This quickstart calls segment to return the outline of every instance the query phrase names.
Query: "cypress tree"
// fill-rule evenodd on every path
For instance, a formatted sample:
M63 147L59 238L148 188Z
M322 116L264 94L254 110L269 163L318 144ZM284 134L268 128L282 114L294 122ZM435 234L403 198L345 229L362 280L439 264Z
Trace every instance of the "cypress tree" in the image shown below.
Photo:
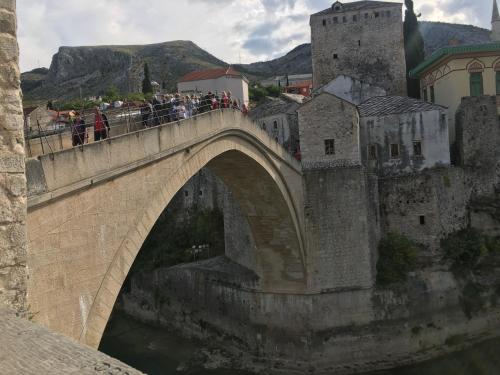
M153 93L153 88L151 83L151 79L149 67L147 61L144 66L144 78L142 84L142 90L143 94L149 94Z
M405 0L406 8L404 26L404 34L405 50L407 73L408 96L415 98L420 98L420 81L417 79L413 79L409 78L409 72L425 60L424 47L424 41L420 31L417 16L414 11L414 5L412 0Z

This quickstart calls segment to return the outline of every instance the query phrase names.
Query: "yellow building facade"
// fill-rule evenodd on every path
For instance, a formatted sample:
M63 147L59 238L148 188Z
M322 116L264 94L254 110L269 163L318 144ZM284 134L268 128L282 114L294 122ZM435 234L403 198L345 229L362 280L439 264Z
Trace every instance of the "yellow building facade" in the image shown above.
M410 77L420 79L422 93L422 99L444 106L448 108L449 125L451 142L455 142L455 115L463 97L487 95L500 95L500 42L479 45L446 47L439 50L410 73Z

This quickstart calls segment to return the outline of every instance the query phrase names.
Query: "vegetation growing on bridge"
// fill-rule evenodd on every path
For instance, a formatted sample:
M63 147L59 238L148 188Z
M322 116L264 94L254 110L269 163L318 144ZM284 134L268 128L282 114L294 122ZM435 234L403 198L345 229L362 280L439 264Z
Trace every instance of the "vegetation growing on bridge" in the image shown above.
M391 233L381 240L379 244L379 259L377 265L377 285L381 287L386 287L390 285L405 282L409 273L416 268L417 253L419 246L415 243L404 236L396 233Z

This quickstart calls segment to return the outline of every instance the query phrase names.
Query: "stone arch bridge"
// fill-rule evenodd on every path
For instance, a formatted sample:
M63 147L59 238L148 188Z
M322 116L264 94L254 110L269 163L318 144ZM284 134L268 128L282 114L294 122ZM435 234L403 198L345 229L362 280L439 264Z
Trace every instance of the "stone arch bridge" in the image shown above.
M143 130L87 145L27 160L28 196L28 304L37 321L53 330L97 348L123 283L142 245L159 216L174 196L201 168L208 167L224 181L241 207L248 222L255 241L256 265L254 271L260 278L260 291L276 293L300 293L307 288L307 258L304 245L303 184L300 164L262 130L237 111L228 110L212 112L181 122Z

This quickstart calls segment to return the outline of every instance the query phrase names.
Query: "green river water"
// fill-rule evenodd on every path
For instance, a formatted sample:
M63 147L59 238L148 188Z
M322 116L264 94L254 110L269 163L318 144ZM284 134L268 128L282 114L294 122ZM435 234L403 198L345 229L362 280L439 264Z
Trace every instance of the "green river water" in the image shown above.
M253 375L246 372L220 368L206 369L192 363L200 363L200 344L180 338L162 328L152 327L138 322L122 314L114 314L109 324L101 345L100 350L150 375ZM364 375L500 375L500 339L486 342L464 351L442 358L411 367L378 372ZM212 363L212 367L218 367L216 363Z

